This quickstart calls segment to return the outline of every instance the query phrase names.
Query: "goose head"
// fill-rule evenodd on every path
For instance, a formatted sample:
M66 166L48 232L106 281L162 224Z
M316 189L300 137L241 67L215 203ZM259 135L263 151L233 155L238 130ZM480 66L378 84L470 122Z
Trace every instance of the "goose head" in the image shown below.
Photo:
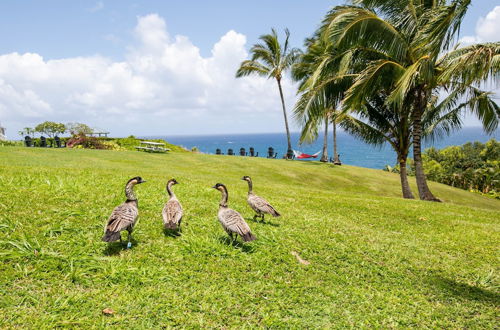
M244 176L240 179L248 182L251 182L251 178L248 176Z
M147 182L140 177L138 176L136 177L135 177L131 179L126 183L129 184L134 184L132 185L140 184L145 182Z

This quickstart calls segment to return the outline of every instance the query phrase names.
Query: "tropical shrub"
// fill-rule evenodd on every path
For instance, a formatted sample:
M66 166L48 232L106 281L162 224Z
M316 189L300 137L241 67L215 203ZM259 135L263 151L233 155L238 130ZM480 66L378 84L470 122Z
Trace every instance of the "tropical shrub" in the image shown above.
M69 139L67 143L67 147L72 148L76 148L97 149L112 149L107 145L103 143L105 142L95 137L91 137L84 134L80 134L78 135L74 135Z
M429 180L435 181L459 188L475 191L495 196L500 199L500 143L493 139L484 144L479 142L467 143L461 146L452 146L439 150L432 148L427 149L424 153L423 158L425 171Z

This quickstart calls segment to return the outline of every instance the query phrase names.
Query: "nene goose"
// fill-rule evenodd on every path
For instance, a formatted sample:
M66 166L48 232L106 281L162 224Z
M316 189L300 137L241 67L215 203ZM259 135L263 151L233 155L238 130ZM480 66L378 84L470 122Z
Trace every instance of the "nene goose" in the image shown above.
M170 179L167 183L166 189L170 197L168 201L165 205L162 212L164 227L165 229L174 230L179 230L181 222L183 215L183 210L181 205L177 198L172 190L172 186L179 183L174 179Z
M228 195L227 188L222 183L218 183L212 187L218 190L222 193L222 198L219 204L218 219L224 229L233 241L239 234L245 242L252 241L257 238L252 234L250 229L248 225L240 214L236 211L228 207L227 203L228 199ZM233 234L236 236L233 239Z
M125 187L125 193L127 200L122 204L116 207L113 211L107 223L104 236L102 237L102 241L109 242L113 242L118 240L122 241L120 232L124 230L128 230L128 240L127 249L132 246L131 240L132 236L132 232L137 221L138 215L138 202L133 190L134 186L145 182L147 182L140 177L134 177L128 181Z
M253 187L251 178L249 176L245 176L241 179L247 181L249 190L248 191L247 201L249 205L256 213L253 218L254 221L259 216L264 223L264 214L270 214L274 217L279 217L280 215L269 202L268 202L263 198L256 195L252 193L252 187Z

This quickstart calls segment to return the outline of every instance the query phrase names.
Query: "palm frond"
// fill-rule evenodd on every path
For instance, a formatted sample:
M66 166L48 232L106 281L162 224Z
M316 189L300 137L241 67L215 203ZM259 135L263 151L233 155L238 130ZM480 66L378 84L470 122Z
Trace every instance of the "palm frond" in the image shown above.
M387 100L388 103L392 103L398 108L402 106L410 90L417 85L428 83L434 78L434 68L433 63L429 57L430 56L423 56L410 66L404 70L404 72L397 81L395 87Z
M242 62L239 68L236 73L236 77L242 77L247 76L252 74L256 74L262 76L269 76L270 72L271 72L270 68L269 68L258 62L251 60L247 60Z
M392 25L378 16L373 12L364 8L343 6L334 8L326 18L323 23L323 28L325 32L336 46L342 51L355 47L362 47L384 53L387 57L395 61L402 61L406 58L409 48L409 44L403 35Z
M483 81L491 79L497 84L500 78L500 42L491 43L477 44L466 47L456 49L446 54L436 62L440 72L438 79L438 84L444 86L448 84L452 81L460 81L466 85L477 84Z
M344 105L344 108L354 109L359 107L363 104L366 97L375 94L379 90L387 88L387 84L391 85L393 80L402 76L405 72L405 68L396 62L385 60L378 60L370 62L367 68L361 72L359 74L354 81L353 85L349 88L343 101Z

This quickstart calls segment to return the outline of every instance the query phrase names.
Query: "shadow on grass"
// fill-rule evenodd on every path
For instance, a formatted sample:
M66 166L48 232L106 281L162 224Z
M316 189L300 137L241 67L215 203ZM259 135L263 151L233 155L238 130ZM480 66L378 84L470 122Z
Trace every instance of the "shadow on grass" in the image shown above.
M458 297L470 300L487 302L496 304L496 305L500 304L500 294L495 292L484 289L464 283L461 283L454 280L438 276L430 278L430 281L432 284L446 292Z
M255 248L248 243L244 243L238 240L242 239L239 237L235 240L230 239L228 236L219 236L219 241L224 244L232 247L240 249L242 252L247 253L253 253L255 252Z
M250 221L256 223L262 224L265 225L269 225L275 227L280 227L280 224L269 222L269 220L264 221L264 222L258 219L250 218L245 218L246 221Z
M164 235L167 237L177 238L181 236L182 235L182 231L181 230L173 229L168 229L164 228L163 231Z
M130 249L127 249L127 241L119 242L120 241L115 242L107 243L107 245L103 252L104 255L107 256L119 255L123 250L131 250L135 248L138 245L134 238L131 241L132 245Z

